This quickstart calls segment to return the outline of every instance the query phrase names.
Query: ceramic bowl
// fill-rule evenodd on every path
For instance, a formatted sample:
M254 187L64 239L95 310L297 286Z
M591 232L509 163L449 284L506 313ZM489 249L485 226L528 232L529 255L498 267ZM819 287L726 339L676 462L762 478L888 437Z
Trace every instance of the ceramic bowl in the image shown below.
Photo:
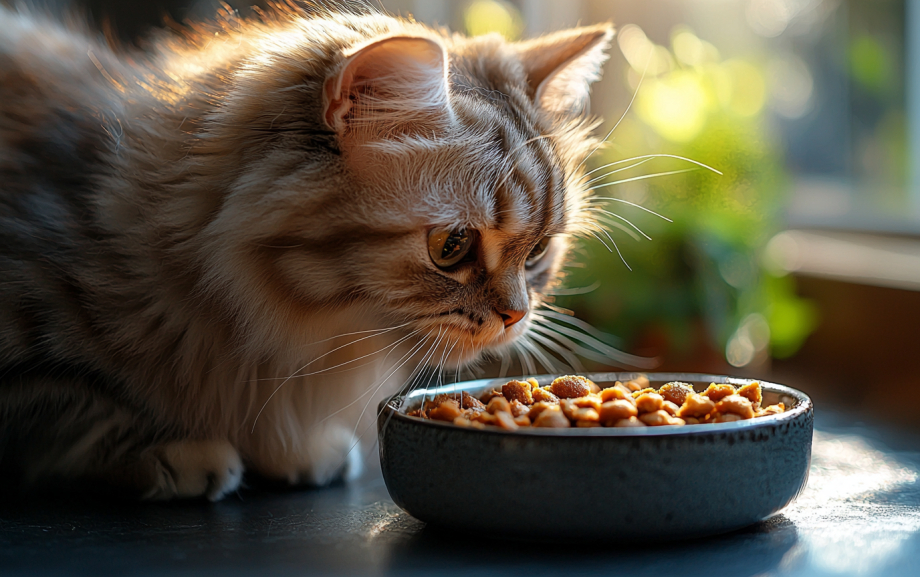
M761 381L765 405L783 402L788 410L782 414L729 423L633 428L522 429L512 432L470 428L406 415L425 399L439 393L465 391L477 395L510 379L491 379L464 382L393 397L381 403L378 421L380 456L384 479L393 501L415 518L434 525L517 538L651 540L694 538L732 531L766 519L790 504L805 486L810 461L813 425L813 406L807 395L791 388ZM673 381L691 382L698 391L713 383L747 384L753 380L710 375L646 373L653 387ZM600 385L633 379L636 373L606 373L585 375ZM537 376L540 385L551 383L555 376Z

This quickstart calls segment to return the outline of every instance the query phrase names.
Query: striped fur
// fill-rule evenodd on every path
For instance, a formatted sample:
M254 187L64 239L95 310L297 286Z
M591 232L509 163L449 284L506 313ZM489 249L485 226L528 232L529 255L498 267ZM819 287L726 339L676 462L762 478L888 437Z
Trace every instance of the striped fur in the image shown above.
M88 33L27 13L0 9L0 473L25 485L55 478L113 485L152 498L205 495L215 500L238 486L243 467L287 482L321 484L359 471L354 446L361 414L421 365L456 367L508 346L528 330L529 317L506 329L496 311L533 309L557 274L573 229L584 220L581 162L596 144L583 111L589 82L595 79L612 33L608 25L583 28L515 45L494 36L467 38L352 6L338 9L281 10L244 23L225 13L214 23L164 31L144 54L117 51ZM477 262L449 273L434 267L426 247L431 227L475 228L481 234ZM366 65L356 56L419 62L410 75L402 64L375 80L382 61ZM553 237L548 255L531 270L523 266L529 252L546 234Z

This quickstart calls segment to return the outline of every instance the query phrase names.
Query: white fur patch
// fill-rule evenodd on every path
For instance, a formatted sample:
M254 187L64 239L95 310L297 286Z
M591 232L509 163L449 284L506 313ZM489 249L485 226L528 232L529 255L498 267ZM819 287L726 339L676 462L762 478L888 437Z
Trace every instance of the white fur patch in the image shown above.
M212 501L217 501L238 488L242 479L243 466L237 451L227 441L184 441L167 445L158 452L158 483L143 498L151 500L162 500L204 496Z

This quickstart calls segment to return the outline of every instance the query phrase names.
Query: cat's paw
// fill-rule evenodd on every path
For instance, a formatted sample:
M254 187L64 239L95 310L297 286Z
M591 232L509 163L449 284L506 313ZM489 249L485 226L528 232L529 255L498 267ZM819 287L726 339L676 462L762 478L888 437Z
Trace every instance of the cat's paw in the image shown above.
M356 439L351 429L345 426L335 425L326 427L322 434L313 436L307 452L307 462L301 463L297 470L288 473L288 482L293 485L324 486L339 480L348 481L355 480L363 471L362 451L360 441Z
M242 478L243 466L240 457L235 448L225 441L183 441L165 445L157 450L156 455L157 478L154 487L143 496L147 500L166 500L174 498L205 497L213 502L238 489Z
M256 473L268 479L273 479L295 486L324 486L339 480L351 481L359 477L363 470L363 460L360 442L354 436L352 428L337 424L328 424L319 431L304 436L294 449L279 442L272 443L269 447L247 458L251 460L251 464Z

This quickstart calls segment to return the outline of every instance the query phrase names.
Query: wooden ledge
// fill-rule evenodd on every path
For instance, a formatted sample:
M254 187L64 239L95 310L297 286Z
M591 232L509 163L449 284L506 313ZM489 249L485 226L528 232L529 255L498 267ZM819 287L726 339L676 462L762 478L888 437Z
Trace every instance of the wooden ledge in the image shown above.
M777 235L767 244L765 256L768 266L783 272L804 276L810 276L866 285L920 291L920 239L911 237L896 237L862 233L848 232L801 230L788 230Z

